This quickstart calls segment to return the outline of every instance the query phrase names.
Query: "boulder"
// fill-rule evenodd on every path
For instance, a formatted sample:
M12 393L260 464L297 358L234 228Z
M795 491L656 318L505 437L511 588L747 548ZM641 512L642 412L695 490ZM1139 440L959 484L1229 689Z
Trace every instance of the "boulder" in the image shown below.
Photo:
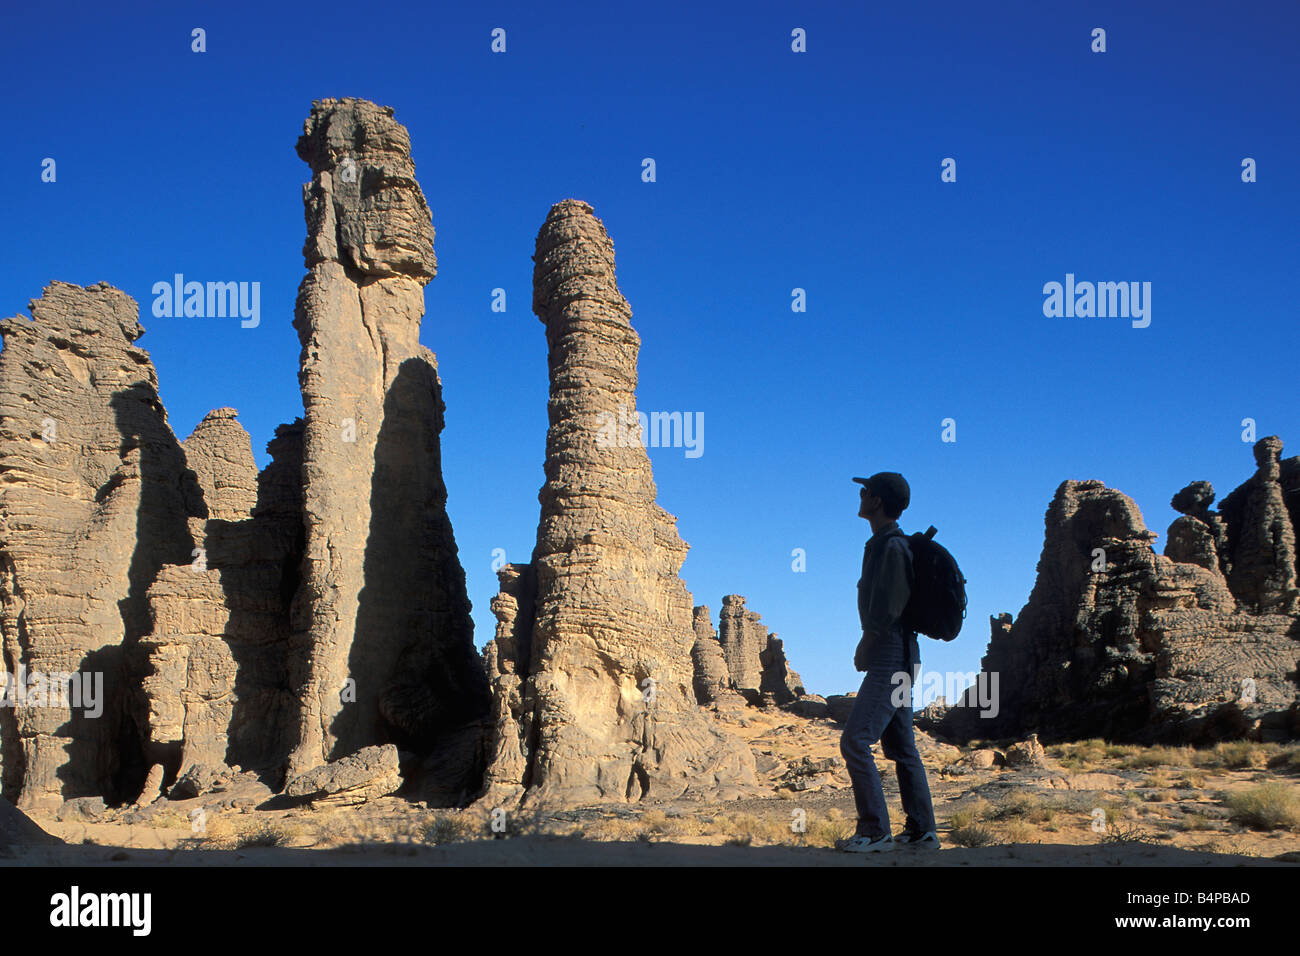
M284 792L286 796L310 799L316 806L341 806L361 804L395 792L401 785L398 750L393 744L367 747L348 756L316 768L291 780L286 786Z
M846 722L853 708L857 695L855 691L844 695L831 695L826 697L826 702L830 719L842 724Z

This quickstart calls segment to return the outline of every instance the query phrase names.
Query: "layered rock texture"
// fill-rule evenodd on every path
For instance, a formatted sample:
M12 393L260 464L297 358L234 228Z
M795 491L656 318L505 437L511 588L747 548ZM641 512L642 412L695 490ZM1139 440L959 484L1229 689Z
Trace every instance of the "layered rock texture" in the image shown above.
M429 791L464 795L480 784L479 742L491 700L481 660L474 649L464 577L445 506L439 443L444 409L434 356L418 342L424 285L435 273L431 216L414 174L407 134L388 110L357 99L316 102L297 148L313 172L304 192L309 239L295 322L300 338L304 419L280 427L268 447L272 461L259 475L248 436L229 407L210 412L182 445L169 428L150 357L133 343L143 334L134 300L104 283L86 288L55 282L22 318L0 322L0 647L6 707L0 705L0 792L25 808L92 796L118 803L151 799L189 773L252 773L276 790L292 779L349 779L347 757L382 746L381 789L396 787L398 745L424 761Z
M434 355L419 342L424 286L436 273L430 210L414 175L408 134L388 110L362 100L342 99L316 102L296 148L314 175L304 190L308 236L304 252L308 273L300 287L294 323L303 347L300 374L305 413L302 468L305 557L293 612L291 689L300 709L287 773L293 777L373 743L391 741L410 748L425 748L488 710L487 680L474 647L465 581L446 509L439 444L444 408Z
M1271 436L1255 444L1256 474L1225 498L1217 515L1209 510L1215 495L1208 482L1197 482L1178 492L1171 504L1183 514L1171 525L1165 555L1158 555L1134 501L1097 481L1066 481L1059 487L1046 515L1046 535L1034 590L1014 624L1004 615L996 619L982 670L998 673L1000 690L996 716L971 692L945 713L935 729L953 738L1020 736L1035 730L1047 740L1100 736L1116 740L1197 742L1236 737L1272 740L1300 736L1300 689L1300 593L1296 589L1295 519L1300 503L1300 459L1279 460L1283 443Z
M196 546L191 562L162 568L148 592L151 629L134 651L141 674L137 721L146 731L146 753L150 763L163 765L168 780L185 767L226 763L260 771L273 786L278 782L289 747L294 704L288 686L289 598L296 586L303 549L301 474L302 422L280 426L268 449L273 461L259 476L253 459L250 439L230 408L210 412L181 447L203 493L208 517L189 521Z
M695 638L692 648L692 658L696 699L702 705L712 705L731 710L744 706L747 702L735 688L724 652L711 622L710 609L704 604L693 609L693 627Z
M0 322L5 347L0 354L0 638L5 674L24 687L8 688L15 706L0 708L0 769L4 793L22 807L57 803L64 797L117 793L144 780L140 735L130 721L127 649L150 630L148 592L164 565L190 562L195 545L189 519L204 516L203 495L167 422L149 355L133 344L143 333L134 299L104 283L87 288L55 282L30 307L33 321L18 316ZM83 696L39 694L42 681L94 694L96 681L102 684L102 698L95 707Z
M760 615L746 608L746 597L732 594L723 597L717 635L712 629L707 606L695 607L696 642L693 652L696 674L696 695L700 703L728 705L736 698L749 705L787 705L805 694L801 679L787 661L782 641L762 624Z
M678 573L687 551L671 515L658 505L649 458L637 434L629 441L612 439L610 425L635 409L639 339L615 277L613 244L589 204L570 199L554 205L538 233L534 258L534 310L546 327L551 388L541 518L532 562L502 570L502 593L494 606L499 630L486 655L494 685L497 721L489 743L488 799L522 788L533 803L671 798L687 794L718 794L755 783L753 756L741 741L719 730L697 703L692 653L695 642L691 597Z

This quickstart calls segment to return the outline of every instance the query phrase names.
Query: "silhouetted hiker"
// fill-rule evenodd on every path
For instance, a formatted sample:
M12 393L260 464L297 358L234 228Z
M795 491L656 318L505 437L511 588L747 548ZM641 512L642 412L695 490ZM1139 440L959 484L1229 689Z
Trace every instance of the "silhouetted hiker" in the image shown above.
M904 631L899 622L911 592L911 549L896 520L910 502L910 487L900 474L885 471L867 478L853 478L862 485L859 516L869 521L873 532L864 549L862 575L858 585L858 604L863 636L855 652L855 668L866 673L842 736L841 748L853 786L858 819L855 835L840 843L838 848L852 852L874 852L893 849L896 842L905 846L939 848L927 776L915 744L912 721L911 690L919 672L919 647L915 631ZM881 780L872 757L872 745L879 739L885 757L895 762L906 823L897 841L892 836Z

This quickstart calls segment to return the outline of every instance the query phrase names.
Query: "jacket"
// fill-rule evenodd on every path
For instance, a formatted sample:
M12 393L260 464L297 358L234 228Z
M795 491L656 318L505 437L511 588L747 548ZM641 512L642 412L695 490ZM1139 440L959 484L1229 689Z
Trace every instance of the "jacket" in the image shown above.
M895 520L872 535L864 547L862 573L858 586L858 607L863 634L859 647L865 657L869 671L876 650L889 641L902 642L906 667L920 664L919 646L915 632L902 630L900 619L911 593L911 550L905 537Z

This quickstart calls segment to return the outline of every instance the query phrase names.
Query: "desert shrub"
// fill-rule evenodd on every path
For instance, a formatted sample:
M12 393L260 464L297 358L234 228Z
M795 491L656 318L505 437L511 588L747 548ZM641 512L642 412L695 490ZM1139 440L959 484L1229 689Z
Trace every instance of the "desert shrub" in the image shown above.
M1042 842L1033 839L1036 835L1034 828L1023 818L1016 817L1008 820L999 827L997 834L999 843L1008 844L1013 844L1035 842Z
M423 824L419 831L419 837L423 842L434 845L440 845L472 839L480 829L476 821L466 818L460 814L437 814Z
M1143 769L1155 767L1192 767L1194 752L1191 747L1171 747L1157 746L1139 749L1122 760L1119 766L1123 769Z
M980 824L973 823L960 827L955 827L949 832L948 837L954 844L964 847L977 847L993 845L997 842L997 837L991 829Z
M1267 756L1265 748L1258 743L1251 741L1232 741L1221 743L1209 750L1198 752L1194 761L1197 767L1212 769L1260 769L1266 766Z
M291 842L294 836L292 829L281 824L276 824L268 822L261 822L239 833L234 839L234 848L239 849L259 847L277 847L284 846Z
M1255 829L1266 830L1286 829L1291 830L1300 830L1300 792L1293 786L1279 780L1259 785L1228 796L1226 803L1233 821Z

